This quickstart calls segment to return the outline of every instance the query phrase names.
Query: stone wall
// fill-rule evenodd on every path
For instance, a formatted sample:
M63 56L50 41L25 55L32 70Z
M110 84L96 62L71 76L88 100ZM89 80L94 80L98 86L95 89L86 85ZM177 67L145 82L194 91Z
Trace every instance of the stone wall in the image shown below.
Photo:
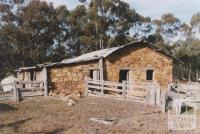
M61 94L68 95L74 92L79 92L84 93L85 85L85 77L89 77L89 70L92 69L97 69L98 65L98 62L92 62L90 63L86 63L74 65L63 67L56 67L49 69L48 70L49 85L50 85L53 92L57 94Z
M154 81L155 81L160 84L161 88L167 88L168 84L172 82L172 60L149 48L145 47L141 47L139 48L133 48L121 51L118 53L114 54L106 59L104 59L104 78L105 80L118 82L119 80L119 74L120 70L125 69L130 70L130 75L131 81L144 82L146 81L146 70L149 69L153 69L154 71ZM48 70L49 86L50 84L54 93L67 95L73 92L79 92L84 93L85 85L85 77L89 77L90 69L98 69L98 61L93 62L83 63L82 63L74 65L70 65L63 67L56 67L49 69Z
M153 81L155 81L159 83L162 88L167 88L168 84L172 82L172 68L173 64L172 60L161 54L152 49L145 47L141 48L137 47L139 48L130 48L121 52L118 53L108 58L105 62L105 68L104 68L107 80L119 82L119 71L123 69L130 70L130 77L131 81L144 82L146 82L146 72L149 68L154 70L154 77Z

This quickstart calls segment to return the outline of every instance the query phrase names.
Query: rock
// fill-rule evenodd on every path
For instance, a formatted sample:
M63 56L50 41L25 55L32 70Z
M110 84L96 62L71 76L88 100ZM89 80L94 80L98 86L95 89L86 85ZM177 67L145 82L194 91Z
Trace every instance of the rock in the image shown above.
M69 102L69 98L67 97L60 97L60 100L65 102Z
M81 94L79 92L76 96L80 98L81 96Z
M76 101L72 99L69 99L68 104L68 106L72 106L76 104Z

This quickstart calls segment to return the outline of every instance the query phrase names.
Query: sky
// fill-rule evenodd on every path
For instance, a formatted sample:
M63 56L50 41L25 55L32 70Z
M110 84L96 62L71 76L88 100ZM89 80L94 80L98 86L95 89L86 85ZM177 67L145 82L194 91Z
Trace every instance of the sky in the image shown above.
M191 18L193 14L200 12L200 0L122 0L130 4L130 7L135 9L138 13L144 16L149 16L153 19L157 19L161 17L163 13L172 13L177 17L183 22L189 23ZM63 5L63 4L67 6L67 8L71 10L72 9L79 3L78 0L45 0L49 2L53 2L55 6Z

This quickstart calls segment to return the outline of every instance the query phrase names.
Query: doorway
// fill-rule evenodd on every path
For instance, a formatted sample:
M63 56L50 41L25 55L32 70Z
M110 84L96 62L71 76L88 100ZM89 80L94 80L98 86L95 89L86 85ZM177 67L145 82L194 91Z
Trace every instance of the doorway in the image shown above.
M119 82L122 83L124 81L129 81L130 80L129 76L130 76L129 72L131 71L129 70L120 70L119 75Z
M90 79L97 80L101 79L100 78L100 73L99 69L93 69L95 70L90 70Z

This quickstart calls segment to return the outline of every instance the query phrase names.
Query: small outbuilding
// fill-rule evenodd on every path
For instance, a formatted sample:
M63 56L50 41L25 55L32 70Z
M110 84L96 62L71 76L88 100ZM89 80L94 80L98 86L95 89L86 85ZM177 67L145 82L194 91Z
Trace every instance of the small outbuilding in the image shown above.
M122 83L120 82L124 81L128 81L132 83L137 82L155 82L159 84L162 91L168 88L168 84L172 83L173 79L173 63L176 59L169 54L157 48L151 44L143 41L138 41L140 42L135 42L124 45L123 46L104 49L92 52L73 58L64 60L60 62L56 63L38 65L34 67L21 68L17 70L18 77L22 80L47 80L49 89L56 93L65 94L69 94L73 92L79 92L84 93L85 87L85 79L88 78L96 80L103 80Z

